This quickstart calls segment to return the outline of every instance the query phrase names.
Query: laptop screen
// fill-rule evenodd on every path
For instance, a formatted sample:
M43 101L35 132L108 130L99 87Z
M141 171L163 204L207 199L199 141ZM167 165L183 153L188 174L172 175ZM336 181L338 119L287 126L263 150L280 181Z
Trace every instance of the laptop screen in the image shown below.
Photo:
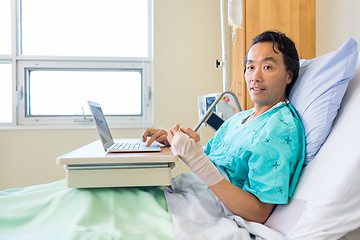
M88 101L89 106L92 114L95 121L97 130L99 134L101 140L105 149L105 150L114 143L109 128L102 110L100 104L94 102Z

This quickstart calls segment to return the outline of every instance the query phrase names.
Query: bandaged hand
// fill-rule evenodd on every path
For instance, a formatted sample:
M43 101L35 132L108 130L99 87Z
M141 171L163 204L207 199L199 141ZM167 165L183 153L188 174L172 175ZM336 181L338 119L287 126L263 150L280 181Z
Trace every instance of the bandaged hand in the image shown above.
M179 156L189 167L192 171L196 174L209 186L215 185L224 179L222 176L213 164L208 158L204 152L203 148L201 144L199 135L190 129L185 129L183 128L180 130L186 134L184 134L179 131L179 125L175 125L173 128L168 131L168 140L171 144L173 153ZM189 139L187 135L191 137Z

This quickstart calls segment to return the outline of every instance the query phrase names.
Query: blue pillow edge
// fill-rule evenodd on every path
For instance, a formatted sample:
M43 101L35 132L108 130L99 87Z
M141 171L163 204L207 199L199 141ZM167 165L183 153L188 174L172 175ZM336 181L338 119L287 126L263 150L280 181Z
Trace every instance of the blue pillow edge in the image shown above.
M348 69L348 65L353 62L352 57L357 58L353 60L357 60L358 56L357 41L350 37L335 51L322 55L312 59L300 59L300 69L301 75L305 73L311 64L315 64L315 67L318 62L322 62L326 60L322 67L324 67L329 64L332 65L331 62L335 59L342 57L346 57L346 61L343 70L341 74L341 80L350 81L353 77L355 73L356 64L357 61L354 61L355 63L352 67L352 69ZM338 84L338 82L330 85L324 92L329 91L330 89ZM289 99L294 99L294 91L291 91L289 95ZM303 109L302 113L305 113L309 107L317 98L310 103L306 109ZM293 89L295 89L299 83L302 79L298 79L299 81L296 82ZM353 73L348 76L345 75L349 72ZM295 95L301 95L301 92L297 92L299 93ZM318 71L317 75L318 73L322 71ZM313 76L308 76L311 77ZM302 115L304 114L299 114Z
M327 132L322 138L317 140L312 143L320 146L316 151L309 156L306 153L306 158L304 162L304 166L310 163L315 157L331 132L334 122L336 118L343 99L348 86L349 81L341 81L334 85L328 90L323 94L316 99L318 99L319 98L330 91L331 91L329 105L328 103L326 107L325 122L325 123L321 125L317 128L318 131L323 132ZM337 101L333 102L330 100L334 98L333 97L335 93L339 93L341 99L337 104ZM341 93L340 93L334 90L340 85L345 85ZM331 109L334 109L335 114L331 116ZM332 103L332 105L336 104L336 108L331 108L331 104L330 103ZM329 131L326 130L329 129Z
M358 46L357 41L350 37L347 40L342 46L342 47L348 44L349 44L346 49L346 61L345 65L343 69L342 79L339 83L343 81L344 82L348 82L348 84L355 75L355 73L358 57ZM337 85L336 83L334 86Z
M330 100L327 106L325 124L323 124L321 130L325 130L325 128L329 123L329 131L326 135L320 145L320 147L314 155L315 156L320 149L322 145L326 140L332 129L332 127L337 116L341 104L347 89L350 81L352 80L355 75L357 62L358 58L358 51L357 42L352 38L348 38L348 40L342 45L345 46L350 42L351 44L346 49L347 53L346 56L347 56L341 79L333 85L317 98L317 99L329 91L331 91ZM338 94L340 101L337 103L332 101L334 94ZM341 92L334 90L341 85L345 85ZM335 115L329 119L331 113L330 110L334 108ZM331 103L336 103L336 107L331 109ZM312 102L309 106L313 103Z
M339 93L340 99L337 105L335 100L336 105L334 112L336 114L329 119L330 113L330 109L334 109L330 107L332 97L330 97L329 103L326 107L326 122L322 125L321 129L324 133L325 127L330 129L322 138L317 141L319 146L317 150L309 156L308 155L309 152L307 150L306 158L304 162L304 166L308 165L315 157L331 132L334 122L338 114L339 109L342 101L346 92L349 83L354 77L356 72L356 68L359 54L356 40L352 38L348 38L344 44L337 50L324 55L318 57L314 59L306 60L303 63L302 67L306 68L315 60L320 61L319 59L323 58L326 59L329 55L334 54L331 59L326 62L331 62L331 60L337 57L342 56L343 50L346 58L345 66L342 69L341 77L340 80L330 86L324 93L320 95L309 104L307 108L303 110L304 114L313 103L327 92L331 91L331 96L333 96L335 92L334 90L340 85L346 85L341 93Z

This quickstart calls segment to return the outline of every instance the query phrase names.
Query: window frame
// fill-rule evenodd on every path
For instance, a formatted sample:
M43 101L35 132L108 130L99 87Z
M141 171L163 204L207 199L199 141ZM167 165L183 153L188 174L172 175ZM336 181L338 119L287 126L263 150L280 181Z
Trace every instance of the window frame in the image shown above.
M12 126L18 128L52 128L56 129L67 128L73 129L82 128L92 128L95 124L90 121L91 117L87 115L85 120L83 116L62 116L38 117L26 116L26 70L31 69L72 70L76 69L93 70L111 70L115 69L122 70L140 70L142 73L142 116L106 116L108 124L113 128L144 128L153 126L153 101L152 97L153 85L153 0L148 0L148 34L149 38L148 45L148 57L104 57L58 56L42 56L20 55L21 42L20 35L20 8L21 0L11 1L11 14L12 44L11 55L0 55L0 61L12 64L12 81L13 85L12 100L12 123L0 123L0 126Z
M151 105L151 81L149 77L150 73L150 63L142 62L101 62L101 65L97 62L78 61L74 62L64 61L60 62L46 61L22 61L18 63L18 95L19 100L17 109L18 113L18 125L43 125L47 126L52 125L62 126L81 125L89 125L93 126L94 123L90 121L91 116L81 116L77 115L71 116L26 116L27 110L27 81L28 71L35 70L87 70L131 70L140 71L142 74L142 114L139 116L106 116L107 121L112 127L125 128L141 127L144 125L148 126L152 124L152 120L151 116L152 110ZM117 101L115 97L113 101Z

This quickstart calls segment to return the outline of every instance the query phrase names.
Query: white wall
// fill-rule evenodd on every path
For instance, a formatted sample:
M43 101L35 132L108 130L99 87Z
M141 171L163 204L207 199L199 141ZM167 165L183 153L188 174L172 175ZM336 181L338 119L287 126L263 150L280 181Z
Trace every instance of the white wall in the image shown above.
M222 91L222 70L215 68L215 60L221 58L220 12L219 0L184 0L178 1L154 0L154 126L167 128L179 123L185 126L194 127L198 121L197 104L197 96L209 93ZM49 182L65 178L65 172L63 168L55 164L56 157L98 139L95 129L89 130L0 130L0 190L9 188L20 187ZM133 137L140 136L144 129L115 129L111 131L114 137Z
M319 56L335 50L343 44L349 37L353 38L360 44L360 0L316 0L316 55Z

